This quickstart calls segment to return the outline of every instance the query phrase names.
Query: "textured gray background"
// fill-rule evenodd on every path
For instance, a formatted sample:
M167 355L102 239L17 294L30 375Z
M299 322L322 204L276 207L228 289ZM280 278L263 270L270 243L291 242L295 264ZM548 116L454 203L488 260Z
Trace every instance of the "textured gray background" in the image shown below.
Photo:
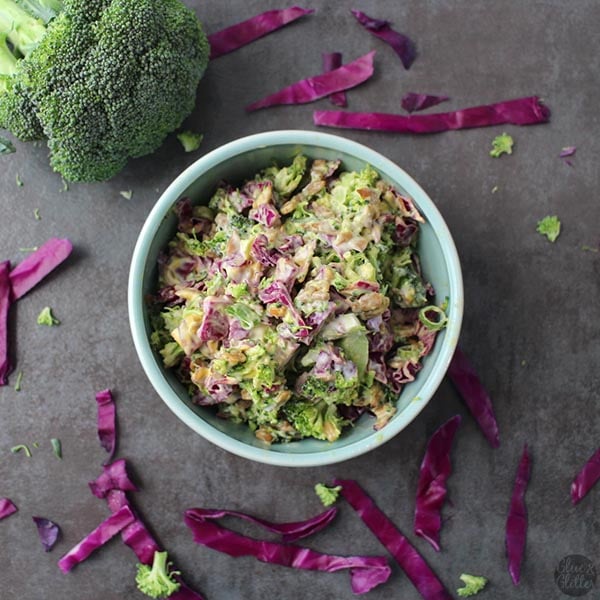
M98 474L104 455L96 440L94 391L110 386L116 391L120 434L119 456L128 457L142 488L134 500L187 578L210 599L351 599L348 575L299 572L242 559L236 560L194 545L180 515L189 506L228 507L279 520L305 518L321 509L311 486L336 476L356 478L410 537L418 468L428 436L449 416L466 411L451 387L445 383L415 422L392 441L368 455L332 467L297 470L263 466L232 456L201 439L174 417L151 388L136 358L127 322L126 289L129 260L140 227L162 189L197 156L242 135L282 128L312 128L311 110L330 106L327 101L300 107L280 107L246 116L242 106L320 69L322 51L342 51L348 60L377 49L375 78L348 95L353 110L399 111L401 95L409 91L450 94L452 109L537 93L553 110L551 124L527 128L505 127L418 137L346 131L341 134L373 147L401 165L425 187L447 220L462 258L467 306L461 340L494 398L503 443L493 452L467 415L456 441L440 554L419 538L415 544L451 591L463 571L487 575L492 582L482 599L564 598L554 583L553 571L562 557L574 553L586 555L600 567L599 488L575 509L567 497L572 476L598 445L599 254L582 251L581 244L598 245L600 213L596 174L600 145L598 114L600 4L595 0L514 0L356 1L307 0L318 13L211 64L199 90L197 108L188 125L206 134L199 155L185 155L173 137L153 156L135 161L109 184L75 185L61 193L61 179L48 168L45 149L18 144L18 153L0 160L0 257L17 261L24 257L17 248L39 244L53 236L69 236L77 250L66 265L12 309L10 330L18 368L24 372L22 392L0 388L0 496L12 497L21 511L0 524L0 597L4 600L141 598L134 585L135 556L116 540L66 577L55 566L59 557L107 515L106 506L90 494L86 483ZM521 586L514 589L506 571L504 526L514 474L524 441L530 443L534 464L527 500L530 525ZM393 51L360 29L347 10L353 6L392 21L415 40L420 54L410 71L404 71ZM341 553L379 553L383 550L346 505L332 528L309 541L313 548ZM191 2L210 32L280 4L266 0L214 2ZM42 552L30 516L41 515L60 522L64 536L51 554ZM419 595L398 567L388 583L370 593L369 598L415 600ZM555 213L562 219L563 233L554 245L535 233L537 219ZM516 138L514 155L490 159L490 140L505 129ZM53 329L36 326L36 315L49 304L63 324ZM11 445L40 442L31 459L9 453ZM556 157L562 146L578 145L573 169ZM55 460L49 446L51 436L63 440L64 461ZM133 200L123 200L118 191L133 189ZM17 171L26 185L14 185ZM33 220L38 206L43 220Z

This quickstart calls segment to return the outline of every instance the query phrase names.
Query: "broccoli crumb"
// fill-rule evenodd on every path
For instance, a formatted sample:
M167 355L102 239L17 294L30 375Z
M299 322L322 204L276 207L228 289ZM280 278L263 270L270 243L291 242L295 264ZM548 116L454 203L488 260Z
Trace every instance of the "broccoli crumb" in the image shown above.
M204 135L202 134L193 132L189 130L187 130L177 134L177 138L181 144L185 152L188 153L196 151L200 146L202 142Z
M490 156L495 157L499 157L503 154L512 154L512 150L514 143L513 139L509 134L503 133L493 139L492 144L493 148L490 152Z
M319 483L315 485L315 492L323 504L324 506L328 507L334 504L337 500L339 493L343 486L328 487L323 484Z
M51 307L45 307L40 313L37 318L37 325L52 326L59 325L60 321L53 316Z
M550 242L555 242L559 235L561 227L561 223L557 216L547 216L540 220L537 224L536 231L542 235L545 235Z
M470 574L461 574L460 577L461 581L466 585L464 587L457 589L457 592L460 597L469 597L474 595L480 592L487 585L488 581L485 577L469 575Z

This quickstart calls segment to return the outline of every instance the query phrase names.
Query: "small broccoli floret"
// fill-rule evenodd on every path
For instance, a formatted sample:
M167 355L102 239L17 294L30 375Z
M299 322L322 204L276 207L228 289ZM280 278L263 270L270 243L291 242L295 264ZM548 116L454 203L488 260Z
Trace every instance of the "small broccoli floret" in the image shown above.
M197 150L200 146L204 136L201 134L187 130L177 134L177 138L180 142L184 149L186 153L192 152Z
M461 581L466 585L463 587L458 589L457 592L460 597L469 597L474 595L480 592L486 585L488 581L485 577L469 575L470 574L461 574L460 577Z
M335 503L342 488L342 486L328 487L323 484L319 483L315 485L315 492L325 507L329 507Z
M167 552L161 552L155 551L152 568L147 565L138 564L137 569L136 581L138 589L149 597L156 599L162 599L167 598L180 589L181 584L173 579L174 575L179 575L180 571L169 571L172 563L167 563Z
M336 406L334 404L330 405L323 401L315 403L300 401L295 401L286 403L284 408L286 415L295 429L299 432L302 437L311 437L332 442L339 438L343 427L347 423L338 413Z
M540 220L537 224L536 231L542 235L545 235L550 242L555 242L559 235L561 227L561 223L557 216L547 216Z
M37 324L47 326L54 326L60 324L60 322L52 313L52 309L49 307L45 307L40 313L37 318Z
M490 156L495 157L499 157L503 154L512 154L512 150L514 143L513 139L509 134L504 133L494 138L492 142L493 149L490 152Z
M170 132L178 128L194 107L197 84L207 65L209 53L208 41L195 14L179 0L104 0L91 3L80 0L66 0L59 14L46 25L43 20L32 17L13 0L0 0L0 29L19 53L16 70L4 83L5 90L0 92L0 125L24 141L47 137L51 164L68 181L98 181L110 178L123 168L129 159L151 153L159 147ZM59 5L58 0L22 0L31 6L54 11Z

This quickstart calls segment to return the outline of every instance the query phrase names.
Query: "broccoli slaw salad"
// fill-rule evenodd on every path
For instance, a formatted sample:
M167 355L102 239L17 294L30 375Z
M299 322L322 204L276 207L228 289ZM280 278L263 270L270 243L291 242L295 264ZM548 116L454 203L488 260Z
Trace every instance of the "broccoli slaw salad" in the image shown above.
M386 182L368 165L361 172L345 171L340 160L309 159L298 154L289 166L269 166L238 187L223 182L206 205L194 205L188 197L175 204L179 230L159 258L157 291L150 300L151 344L166 367L186 386L193 404L213 408L219 417L248 426L258 439L268 444L311 438L333 442L360 418L372 418L375 430L384 427L396 412L396 400L404 385L413 381L434 344L437 332L445 327L447 299L437 304L434 289L423 276L418 253L419 226L425 221L411 199Z

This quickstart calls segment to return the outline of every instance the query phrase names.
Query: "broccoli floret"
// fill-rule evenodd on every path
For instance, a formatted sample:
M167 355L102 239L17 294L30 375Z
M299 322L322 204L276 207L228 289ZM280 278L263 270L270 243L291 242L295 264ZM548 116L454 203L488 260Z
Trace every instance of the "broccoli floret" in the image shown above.
M181 144L184 149L186 153L192 152L197 150L200 146L204 136L201 134L187 130L178 134L177 133L177 138Z
M208 41L195 14L179 0L136 0L105 0L89 3L82 0L64 0L61 12L47 24L31 16L13 0L0 0L0 33L5 33L15 50L17 65L14 73L4 73L4 91L0 91L0 125L24 141L47 137L51 165L69 181L96 181L109 179L121 170L129 159L152 153L161 145L168 133L178 128L194 107L197 84L207 65L209 53ZM28 0L28 4L41 4L56 8L56 0Z
M146 565L138 564L137 569L136 581L138 589L149 597L156 599L162 599L167 598L180 589L181 584L173 579L174 575L179 575L180 571L169 571L172 563L167 563L167 552L161 552L155 551L152 567Z
M323 401L316 403L300 401L295 401L286 403L284 410L293 427L300 433L302 437L311 437L332 442L339 438L343 427L347 422L339 415L335 405L329 405Z
M460 577L461 581L466 585L463 587L458 589L457 592L460 597L469 597L474 595L480 592L486 585L488 581L485 577L469 575L470 574L461 574Z
M329 507L335 503L342 488L342 486L328 487L323 484L319 483L315 485L315 492L325 507Z
M514 139L509 135L505 133L495 137L492 143L493 148L490 152L490 156L495 157L499 157L503 154L512 154L512 150L514 143Z
M54 326L60 324L60 322L52 313L52 309L49 307L45 307L40 313L37 318L37 324L47 326Z

